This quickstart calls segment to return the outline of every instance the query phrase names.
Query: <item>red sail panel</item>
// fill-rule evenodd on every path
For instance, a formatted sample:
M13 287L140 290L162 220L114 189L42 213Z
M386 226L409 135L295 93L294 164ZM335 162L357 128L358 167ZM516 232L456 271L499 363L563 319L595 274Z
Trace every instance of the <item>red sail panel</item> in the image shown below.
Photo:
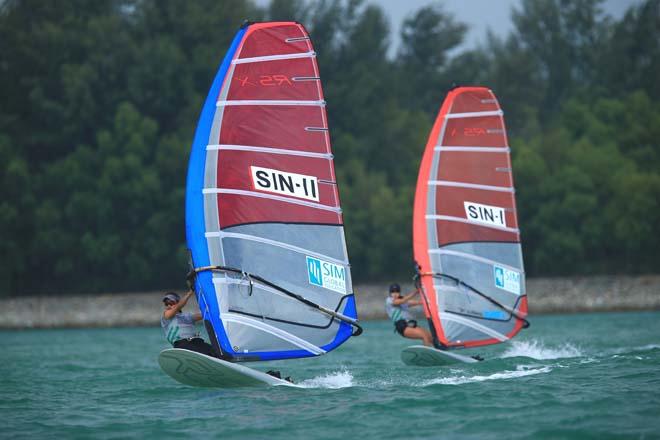
M511 187L512 185L508 154L495 153L485 154L481 152L458 152L446 151L442 153L443 155L443 162L444 166L439 169L438 176L438 180L468 183L479 183L485 185L503 187Z
M236 225L244 224L268 222L303 223L337 225L344 224L341 213L308 207L289 203L285 204L276 200L265 199L248 196L224 194L218 200L218 207L221 218L221 227L224 228Z
M302 26L296 23L286 22L271 22L269 23L258 23L250 25L239 50L237 58L247 58L307 52L311 50L311 45L307 33Z
M321 153L328 153L327 133L318 129L326 129L324 114L325 110L321 107L303 106L288 106L266 105L261 106L241 105L239 106L228 106L224 109L222 129L218 143L226 144L271 147Z
M324 217L318 223L336 223L341 219L341 215L331 214L316 207L295 205L295 200L318 204L339 209L339 197L336 185L321 182L332 182L334 178L331 160L327 158L316 158L277 154L266 154L249 151L221 151L222 159L222 170L218 170L218 187L223 189L245 191L257 193L261 190L256 188L251 171L253 167L283 171L316 178L315 191L318 190L318 201L307 200L294 194L282 198L285 200L270 200L266 203L261 199L255 200L253 196L242 196L234 195L231 200L237 204L231 209L227 209L219 202L220 225L224 228L238 224L263 221L263 216L267 216L272 222L303 221L313 222L314 216ZM290 182L300 188L301 182ZM220 198L223 202L227 197L226 193ZM271 213L263 210L274 208ZM276 192L270 192L276 196L282 196Z
M281 222L330 224L341 225L342 219L328 132L327 120L316 59L307 33L301 24L287 22L250 24L237 52L218 98L219 132L217 143L217 190L218 218L221 229L246 223ZM257 178L257 169L261 177Z
M450 216L463 219L469 222L470 218L466 212L465 203L466 202L495 206L504 209L505 221L499 217L491 220L500 222L502 226L509 228L518 228L515 212L515 203L512 193L465 188L443 187L438 187L436 194L436 214L443 216ZM499 216L499 212L485 213ZM487 216L484 220L490 220Z
M223 167L218 173L218 187L245 190L254 190L251 173L245 173L252 167L258 167L283 170L287 172L311 176L323 181L334 181L331 159L327 158L301 157L292 155L278 154L266 154L249 151L221 151ZM327 203L338 208L338 200L333 194L337 191L327 195ZM321 199L325 198L321 192ZM331 189L336 186L330 185Z
M442 246L453 243L461 243L482 241L497 242L519 242L519 233L508 231L489 228L484 226L478 226L452 221L440 220L436 222L436 226L438 237L445 237L445 236L452 237L450 241L445 241L440 238L438 244Z
M441 145L448 146L464 146L487 147L507 147L507 142L500 116L484 116L482 117L458 117L447 120L444 138Z
M232 100L250 100L257 99L280 100L313 100L318 99L319 93L318 81L314 67L309 58L276 60L265 62L235 64L232 80L227 99Z
M497 101L489 89L473 87L471 88L461 88L462 92L454 95L451 105L451 109L450 113L454 114L457 113L476 112L497 111L501 110Z

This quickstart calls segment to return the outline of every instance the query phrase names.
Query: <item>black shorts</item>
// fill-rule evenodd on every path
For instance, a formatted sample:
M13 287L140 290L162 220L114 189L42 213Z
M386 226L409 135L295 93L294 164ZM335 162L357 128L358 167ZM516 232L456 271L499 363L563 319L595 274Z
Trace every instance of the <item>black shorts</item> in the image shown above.
M175 341L173 345L175 349L176 348L185 349L203 354L214 357L218 357L218 356L212 346L200 338L193 338L191 339L183 339Z
M409 320L407 321L403 319L402 319L395 322L395 326L396 332L397 332L401 335L404 336L404 330L409 327L416 328L417 326L417 321L415 320Z

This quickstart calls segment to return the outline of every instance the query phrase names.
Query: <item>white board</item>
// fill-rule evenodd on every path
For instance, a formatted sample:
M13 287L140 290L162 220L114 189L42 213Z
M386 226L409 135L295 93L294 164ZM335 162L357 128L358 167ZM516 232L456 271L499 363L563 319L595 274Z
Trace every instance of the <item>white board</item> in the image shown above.
M289 382L239 364L229 362L202 354L188 350L172 348L163 350L159 356L158 361L163 371L177 381L190 386L227 388L271 385L276 386L282 385L296 387L296 385Z
M471 357L457 354L449 351L436 349L431 347L420 345L407 347L401 351L401 359L406 365L421 366L442 366L463 363L475 363L479 361Z

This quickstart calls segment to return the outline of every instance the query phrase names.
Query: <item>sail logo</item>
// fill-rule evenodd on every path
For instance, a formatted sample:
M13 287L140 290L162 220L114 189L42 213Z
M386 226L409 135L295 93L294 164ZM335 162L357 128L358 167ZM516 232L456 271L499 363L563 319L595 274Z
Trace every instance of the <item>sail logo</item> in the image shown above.
M255 189L262 191L301 198L318 202L319 201L318 180L315 176L311 176L300 174L286 172L273 169L251 166L252 181Z
M278 86L287 85L292 86L293 84L287 76L279 74L273 75L261 75L259 81L262 86Z
M473 137L486 135L487 133L486 129L482 127L468 127L464 128L464 136Z
M489 134L489 131L482 127L467 127L463 128L462 133L460 132L454 127L450 133L450 136L454 137L457 133L464 136L468 137L472 137L481 136Z
M309 283L315 285L319 286L323 286L321 274L321 264L320 260L306 256L306 260L308 269L308 275Z
M346 269L342 266L312 257L306 256L306 260L309 284L321 287L338 292L342 294L346 294Z
M520 295L521 291L521 287L520 280L521 276L518 272L510 270L506 268L495 265L494 268L494 282L496 287L518 295Z
M287 76L279 74L275 74L271 75L260 75L258 81L261 86L280 86L284 85L293 86L293 84ZM242 77L236 76L234 79L239 82L241 87L243 87L247 85L252 86L257 86L257 83L250 81L249 76Z
M499 227L506 227L506 220L504 208L465 201L464 202L464 207L467 219L474 222Z

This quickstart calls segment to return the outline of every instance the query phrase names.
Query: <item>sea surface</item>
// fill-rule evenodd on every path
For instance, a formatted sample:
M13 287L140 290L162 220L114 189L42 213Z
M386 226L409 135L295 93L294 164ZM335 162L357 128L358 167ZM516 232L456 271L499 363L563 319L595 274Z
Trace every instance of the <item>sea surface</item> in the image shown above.
M156 360L161 349L168 347L160 328L1 331L0 438L22 439L55 438L105 438L332 439L469 439L572 438L579 439L660 438L660 312L531 316L532 326L510 343L460 353L482 355L486 360L477 364L438 368L407 367L400 360L400 349L413 344L394 333L389 321L364 322L365 334L351 339L336 350L319 358L248 365L263 370L276 367L305 388L272 387L223 390L187 387L172 380L161 371Z

